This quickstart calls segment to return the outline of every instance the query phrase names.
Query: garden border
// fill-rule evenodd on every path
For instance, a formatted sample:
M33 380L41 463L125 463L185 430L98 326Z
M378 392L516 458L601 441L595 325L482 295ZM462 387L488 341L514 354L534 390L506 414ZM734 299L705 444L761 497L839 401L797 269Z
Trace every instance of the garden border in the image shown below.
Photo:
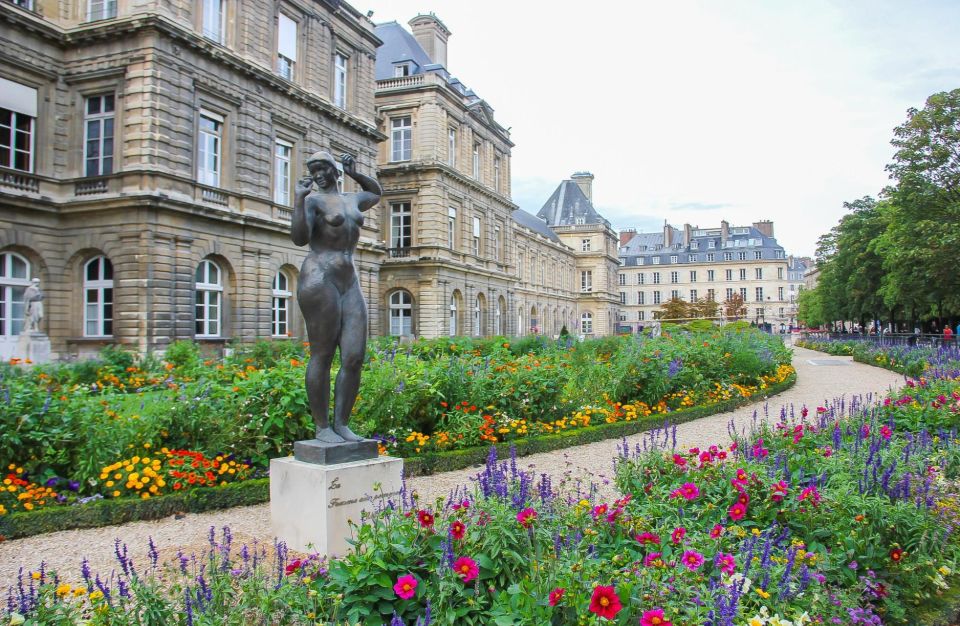
M258 478L211 488L202 488L145 499L131 498L106 499L86 504L12 513L0 518L0 535L4 539L22 538L57 531L110 526L136 521L156 520L172 515L261 504L269 501L269 478ZM515 446L517 457L607 440L616 439L646 431L667 421L672 424L678 424L729 411L739 407L764 401L789 389L796 383L797 375L794 371L786 380L772 385L748 398L743 397L625 422L605 423L560 433L515 440L492 446L480 446L462 450L448 451L403 459L405 476L420 476L466 468L484 463L492 447L497 448L498 457L504 458L503 451Z

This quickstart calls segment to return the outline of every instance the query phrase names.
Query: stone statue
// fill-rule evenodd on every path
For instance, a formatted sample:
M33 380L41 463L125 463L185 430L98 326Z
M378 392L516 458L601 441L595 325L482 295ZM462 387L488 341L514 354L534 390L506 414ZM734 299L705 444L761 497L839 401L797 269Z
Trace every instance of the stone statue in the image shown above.
M44 316L43 306L44 294L40 287L40 278L33 278L30 285L24 292L25 318L26 332L42 332L40 326Z
M298 301L304 318L311 350L305 381L310 409L316 426L316 439L324 444L341 444L345 442L367 442L349 429L348 423L359 389L361 369L366 347L367 311L354 264L353 255L364 219L363 213L379 202L383 191L377 181L356 171L354 157L344 154L341 158L344 173L357 182L362 190L356 193L340 193L336 184L340 175L333 157L328 152L316 152L306 163L310 175L297 181L291 236L296 245L309 245L310 251L302 265L297 292ZM341 366L336 379L332 429L329 415L331 363L339 346Z

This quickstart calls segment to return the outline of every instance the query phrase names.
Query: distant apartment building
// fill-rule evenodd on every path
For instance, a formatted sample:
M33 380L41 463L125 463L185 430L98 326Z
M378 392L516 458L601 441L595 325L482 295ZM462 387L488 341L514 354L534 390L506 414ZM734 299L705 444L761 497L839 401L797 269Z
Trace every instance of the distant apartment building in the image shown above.
M640 327L649 326L664 303L676 297L689 303L703 299L717 301L723 316L723 303L737 295L742 298L747 312L738 318L779 332L795 322L795 313L791 314L790 287L803 281L791 281L791 261L774 237L773 221L760 221L748 226L731 226L723 220L718 228L701 228L686 224L680 229L666 223L661 232L643 233L630 230L620 232L618 289L620 305L620 326L635 332Z

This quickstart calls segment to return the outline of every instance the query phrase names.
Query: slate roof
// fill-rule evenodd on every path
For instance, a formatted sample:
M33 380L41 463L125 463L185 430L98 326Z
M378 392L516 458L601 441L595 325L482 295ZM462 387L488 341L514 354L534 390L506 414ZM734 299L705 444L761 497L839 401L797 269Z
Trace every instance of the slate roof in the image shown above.
M423 74L426 68L433 69L443 68L438 64L434 64L412 34L396 21L379 24L375 27L375 34L384 42L377 50L375 66L375 80L382 80L394 78L394 72L395 64L406 62L410 63L410 75Z
M664 246L664 232L648 233L638 233L620 248L620 256L624 258L624 266L637 266L642 264L637 260L643 258L642 265L654 264L653 257L659 257L658 265L670 265L670 256L678 256L677 263L729 263L731 260L724 260L724 253L732 253L747 252L747 261L756 260L755 253L759 251L763 260L786 259L785 251L774 238L766 236L753 226L748 227L730 226L727 247L721 247L722 243L718 228L710 229L695 228L694 231L708 230L711 234L691 237L690 246L683 246L683 231L670 226L672 230L671 239L674 243L668 247ZM707 254L714 254L713 262L708 260ZM690 260L691 255L697 256L695 261ZM741 261L735 257L731 261Z
M557 243L561 243L560 239L546 224L542 219L527 212L521 209L517 209L512 212L512 217L514 221L527 228L544 236Z
M536 215L543 220L550 226L560 226L580 224L603 224L609 226L609 222L596 211L592 203L573 180L563 180Z

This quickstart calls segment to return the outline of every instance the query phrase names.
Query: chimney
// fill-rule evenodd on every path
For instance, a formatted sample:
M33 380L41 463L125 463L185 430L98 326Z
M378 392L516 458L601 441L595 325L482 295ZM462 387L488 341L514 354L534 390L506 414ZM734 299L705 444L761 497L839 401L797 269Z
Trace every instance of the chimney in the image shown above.
M664 233L663 239L664 241L663 245L665 249L670 247L673 243L672 238L672 228L665 219L663 234Z
M769 220L764 220L753 223L753 227L760 231L764 235L770 238L774 238L773 222Z
M729 224L726 220L721 220L721 247L725 247L725 245L728 240L730 235Z
M625 229L619 233L620 243L620 247L623 247L627 245L631 239L635 236L637 232L635 228L629 228Z
M683 245L685 249L689 247L691 242L692 234L692 228L689 223L684 224Z
M408 23L416 40L424 50L432 62L447 67L447 42L451 33L447 27L432 13L419 15L411 19Z
M577 171L570 177L578 186L583 193L592 204L592 183L595 177L590 172L584 171Z

